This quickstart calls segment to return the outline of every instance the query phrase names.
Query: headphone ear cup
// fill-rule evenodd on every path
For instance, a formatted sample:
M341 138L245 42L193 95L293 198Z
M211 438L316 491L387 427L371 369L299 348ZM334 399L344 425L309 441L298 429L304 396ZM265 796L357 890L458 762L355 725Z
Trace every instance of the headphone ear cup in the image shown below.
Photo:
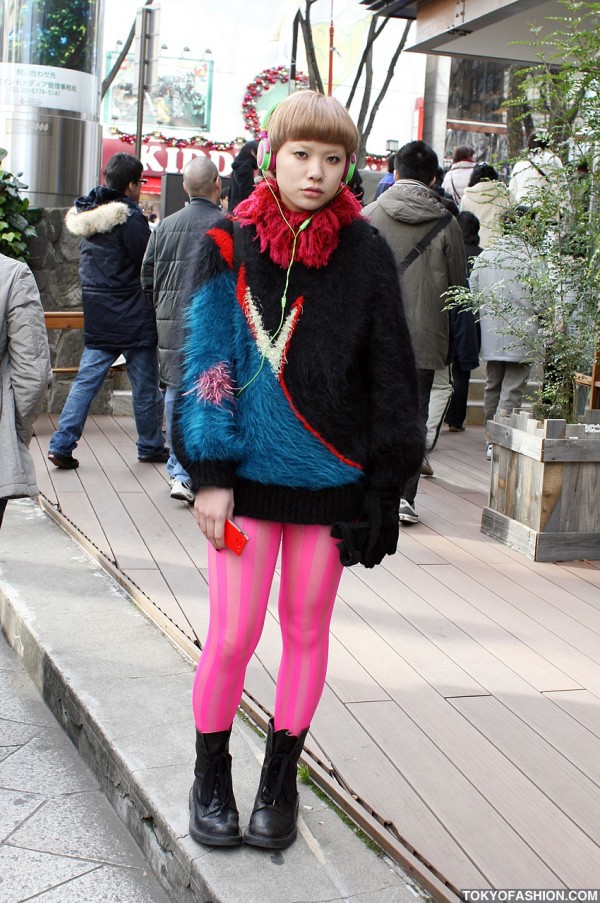
M352 155L347 156L346 163L346 167L344 173L342 177L342 181L347 185L351 182L356 170L356 165L357 159L355 153L350 154Z
M257 166L260 171L265 172L270 170L272 163L272 155L267 132L263 130L261 133L261 137L257 149Z

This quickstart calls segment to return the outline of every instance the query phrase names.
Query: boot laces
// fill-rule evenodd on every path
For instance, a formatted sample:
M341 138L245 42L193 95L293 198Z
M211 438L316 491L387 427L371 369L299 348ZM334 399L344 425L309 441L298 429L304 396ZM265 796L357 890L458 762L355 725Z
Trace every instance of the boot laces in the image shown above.
M291 762L291 753L278 753L273 755L268 765L261 796L264 802L268 802L272 805L276 804L282 794L284 782L287 772ZM273 780L275 781L272 792L270 789Z
M204 776L201 787L200 800L203 806L208 807L216 792L217 797L220 805L227 806L230 802L232 791L232 785L230 768L229 763L229 756L227 751L214 756Z

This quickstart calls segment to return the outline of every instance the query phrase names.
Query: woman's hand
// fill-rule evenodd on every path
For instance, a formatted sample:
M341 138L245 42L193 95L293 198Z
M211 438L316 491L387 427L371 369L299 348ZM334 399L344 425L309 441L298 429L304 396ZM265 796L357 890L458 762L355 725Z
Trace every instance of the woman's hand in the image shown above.
M214 487L204 487L197 491L194 506L194 512L197 524L210 543L218 550L224 549L224 528L226 519L232 517L234 506L233 489Z

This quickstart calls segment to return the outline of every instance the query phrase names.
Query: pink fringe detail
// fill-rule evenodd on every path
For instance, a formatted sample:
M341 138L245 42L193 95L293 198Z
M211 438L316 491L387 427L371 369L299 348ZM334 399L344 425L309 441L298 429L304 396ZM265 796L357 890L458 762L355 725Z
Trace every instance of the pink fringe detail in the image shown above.
M226 402L233 403L235 399L234 390L234 385L229 367L226 362L219 362L198 376L192 388L183 395L196 394L198 400L221 407Z

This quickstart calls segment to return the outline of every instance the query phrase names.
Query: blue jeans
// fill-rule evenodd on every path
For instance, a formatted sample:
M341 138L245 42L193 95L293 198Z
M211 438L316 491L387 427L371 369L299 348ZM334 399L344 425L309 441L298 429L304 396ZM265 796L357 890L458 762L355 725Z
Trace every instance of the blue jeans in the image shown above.
M162 451L165 446L162 430L163 398L159 385L157 348L146 348L122 350L132 388L132 396L134 415L138 436L137 447L138 457L150 457ZM84 347L79 368L59 419L58 428L51 439L49 451L66 456L71 455L81 436L91 405L112 365L119 355L114 352Z
M176 457L173 449L172 434L172 427L175 402L178 396L179 388L175 386L168 385L166 388L164 401L166 426L167 442L170 448L170 456L167 465L167 472L172 479L186 483L190 483L190 476Z

